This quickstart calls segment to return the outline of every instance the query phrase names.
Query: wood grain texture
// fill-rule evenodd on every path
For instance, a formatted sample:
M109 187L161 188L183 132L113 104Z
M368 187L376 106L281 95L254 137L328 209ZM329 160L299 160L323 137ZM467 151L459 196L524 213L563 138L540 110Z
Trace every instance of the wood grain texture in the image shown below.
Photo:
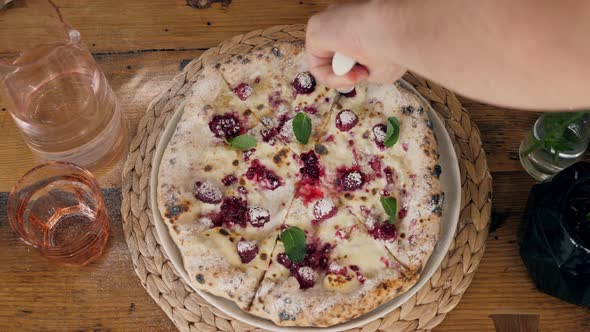
M489 316L493 319L496 330L500 332L538 332L538 322L539 318L538 315L524 315L516 314L518 315L508 314L496 314Z
M57 0L53 1L61 8L62 15L71 25L81 32L82 38L92 51L109 52L128 52L132 50L161 49L205 49L216 45L220 42L241 33L274 25L286 24L305 23L310 15L325 8L336 1L322 0L235 0L227 7L216 2L211 8L204 10L197 10L187 6L186 0L169 0L131 1L109 0L96 1L84 0L76 1ZM11 26L2 29L13 29L13 34L26 40L28 32ZM18 46L2 45L0 52L14 51Z
M6 219L5 211L0 211L0 300L0 331L166 331L173 330L174 326L149 296L138 282L132 267L127 246L123 238L119 209L110 209L111 224L110 235L104 255L84 268L65 268L51 264L30 247L21 241L10 228ZM117 188L105 199L120 200L120 193ZM5 207L5 200L0 202L0 207Z
M98 1L82 0L74 2L61 0L55 2L62 7L65 18L79 30L116 92L125 111L132 137L138 120L151 100L167 86L183 61L200 55L202 51L236 34L277 24L304 23L311 14L324 8L334 1L236 0L227 8L217 4L204 11L190 9L183 0L125 1ZM131 266L131 262L123 236L119 218L113 218L108 248L104 256L83 269L66 269L49 264L33 250L17 239L4 216L0 219L0 317L0 331L171 331L174 326L141 286ZM435 330L440 331L494 331L494 324L489 315L502 314L526 314L539 315L539 330L544 331L581 331L590 329L590 311L573 306L536 291L518 255L516 232L529 190L534 182L521 168L517 153L519 143L538 115L533 113L501 109L462 99L479 128L494 180L494 211L508 218L495 232L490 233L485 255L472 283L459 304ZM18 177L35 164L23 143L7 111L5 101L0 100L0 191L8 191ZM104 179L103 186L117 186L116 177ZM10 51L5 43L0 42L0 53ZM26 31L16 31L21 34L26 38Z

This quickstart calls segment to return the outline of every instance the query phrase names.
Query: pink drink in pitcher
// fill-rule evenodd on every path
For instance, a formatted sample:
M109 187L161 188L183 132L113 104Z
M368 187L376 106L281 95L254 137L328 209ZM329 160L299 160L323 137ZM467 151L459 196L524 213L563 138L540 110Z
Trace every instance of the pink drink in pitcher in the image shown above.
M26 143L37 157L44 160L58 160L71 162L91 169L95 169L122 155L126 142L126 126L116 98L103 73L98 67L89 51L81 45L79 32L69 27L63 20L57 8L52 2L45 0L29 0L24 7L18 5L17 1L0 10L0 39L9 45L10 52L4 56L0 55L0 88L10 103L8 109L20 130ZM39 32L33 36L27 37L28 43L24 42L22 36L14 30L18 28Z

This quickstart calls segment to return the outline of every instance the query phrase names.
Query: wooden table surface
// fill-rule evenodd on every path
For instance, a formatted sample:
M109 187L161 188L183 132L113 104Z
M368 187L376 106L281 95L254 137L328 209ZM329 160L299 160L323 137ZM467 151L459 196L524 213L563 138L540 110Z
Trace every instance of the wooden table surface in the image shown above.
M279 24L305 23L310 15L324 8L333 1L253 0L236 0L226 7L217 3L205 10L191 9L184 0L71 1L55 0L66 19L81 32L83 40L93 53L120 99L133 135L137 124L151 99L162 90L187 61L200 55L203 51L236 34ZM0 331L171 331L174 326L141 286L134 272L123 236L120 218L111 220L112 232L104 256L82 269L63 268L52 265L19 240L8 226L5 214L0 214L0 288ZM494 183L493 211L499 224L498 229L490 233L485 254L475 278L459 304L435 330L440 331L494 331L494 320L498 326L527 320L529 328L519 322L520 330L535 330L536 321L541 331L575 331L590 330L590 311L561 301L538 292L532 283L518 254L516 234L529 190L535 181L522 170L518 157L518 145L539 114L502 109L462 99L463 103L480 129ZM9 191L16 179L35 164L30 153L23 143L9 114L7 100L0 100L0 191ZM119 174L102 180L103 187L117 187L119 180ZM0 56L7 51L5 42L0 41ZM25 39L28 31L14 31Z

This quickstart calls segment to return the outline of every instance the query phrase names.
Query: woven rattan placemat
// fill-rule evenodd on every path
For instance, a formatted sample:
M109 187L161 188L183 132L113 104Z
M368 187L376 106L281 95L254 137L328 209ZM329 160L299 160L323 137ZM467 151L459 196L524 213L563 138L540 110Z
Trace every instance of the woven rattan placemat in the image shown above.
M203 64L216 63L260 45L279 40L292 40L303 39L305 35L304 25L285 25L259 30L236 36L207 51L187 65L181 73L175 77L170 87L159 95L149 106L139 125L135 138L131 141L128 158L123 168L122 205L123 227L135 270L142 284L151 296L181 331L252 331L256 328L229 317L204 300L185 283L166 256L160 243L153 223L149 195L149 180L153 155L160 137L177 104L181 101L194 82ZM389 314L364 326L362 331L402 331L429 330L441 323L447 313L457 305L471 281L483 255L490 220L492 187L485 154L481 146L480 132L454 94L441 86L413 74L408 74L403 78L414 86L432 105L444 122L453 143L459 161L462 189L461 212L455 237L443 262L426 285L400 307Z

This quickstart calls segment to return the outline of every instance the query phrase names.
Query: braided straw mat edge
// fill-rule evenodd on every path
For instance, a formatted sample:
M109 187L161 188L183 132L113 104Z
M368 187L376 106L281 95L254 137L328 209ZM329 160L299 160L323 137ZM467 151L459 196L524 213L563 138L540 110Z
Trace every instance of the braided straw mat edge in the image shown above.
M122 211L124 232L137 275L150 295L181 331L253 331L257 328L231 318L211 305L190 288L179 275L163 251L152 218L149 194L149 179L153 155L160 137L168 121L174 113L176 107L190 89L203 65L223 61L236 54L246 52L256 46L279 40L302 40L305 36L305 25L282 25L238 35L208 50L187 65L182 72L175 77L170 87L153 100L139 124L137 134L131 142L128 156L122 174ZM432 105L444 122L452 140L459 162L462 187L461 213L455 237L441 265L427 283L404 304L389 314L362 327L362 332L381 331L404 331L429 330L441 323L447 313L457 305L473 278L484 252L491 210L491 180L478 129L453 93L438 85L409 72L404 79L414 86Z

